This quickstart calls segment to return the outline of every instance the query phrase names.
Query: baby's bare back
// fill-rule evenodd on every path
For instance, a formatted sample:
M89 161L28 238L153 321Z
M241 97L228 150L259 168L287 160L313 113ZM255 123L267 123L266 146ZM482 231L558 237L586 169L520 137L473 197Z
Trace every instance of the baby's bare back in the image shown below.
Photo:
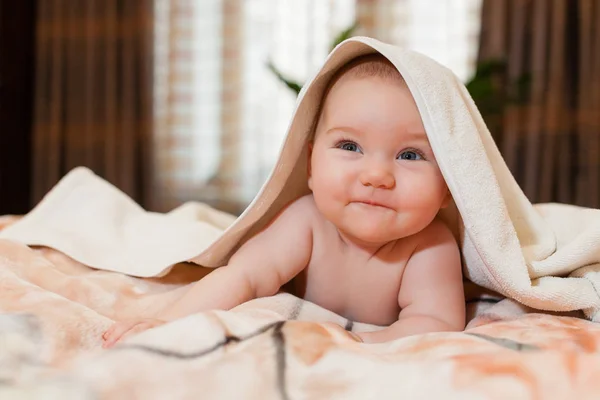
M373 254L343 239L334 225L327 221L315 209L308 213L312 218L313 243L311 257L308 265L295 280L295 289L301 297L354 321L384 326L389 325L397 321L400 311L398 298L404 269L415 246L413 238L402 239L388 243L373 255ZM311 200L306 207L315 207Z

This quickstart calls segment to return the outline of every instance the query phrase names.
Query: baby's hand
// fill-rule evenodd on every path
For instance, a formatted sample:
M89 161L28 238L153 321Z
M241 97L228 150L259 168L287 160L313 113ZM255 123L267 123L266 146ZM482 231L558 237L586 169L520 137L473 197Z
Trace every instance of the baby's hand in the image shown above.
M151 329L166 323L166 321L155 319L146 318L142 319L134 319L116 322L102 335L103 343L103 348L110 348L118 341L130 335L142 332L146 330Z

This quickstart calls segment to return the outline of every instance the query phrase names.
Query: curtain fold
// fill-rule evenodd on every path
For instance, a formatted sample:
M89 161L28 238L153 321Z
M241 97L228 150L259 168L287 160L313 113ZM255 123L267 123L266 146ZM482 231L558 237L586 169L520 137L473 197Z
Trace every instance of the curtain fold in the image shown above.
M600 208L600 99L600 3L593 0L484 0L482 11L482 25L478 60L480 65L497 61L501 67L495 70L492 78L494 99L500 104L499 110L483 110L507 164L532 202L560 202Z
M32 201L36 204L65 173L78 166L85 166L115 185L144 206L150 206L152 201L152 166L151 157L153 132L152 115L153 59L153 0L39 0L36 34L37 43L33 146Z

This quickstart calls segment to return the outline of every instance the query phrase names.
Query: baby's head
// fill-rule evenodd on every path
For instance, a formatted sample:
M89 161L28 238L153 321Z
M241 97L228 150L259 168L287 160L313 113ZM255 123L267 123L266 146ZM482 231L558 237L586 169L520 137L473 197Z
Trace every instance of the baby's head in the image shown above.
M429 225L440 210L448 204L450 197L447 187L435 159L416 105L404 80L393 64L380 54L357 58L340 69L334 76L325 92L312 141L309 168L309 184L319 211L344 234L364 244L381 244L417 233Z

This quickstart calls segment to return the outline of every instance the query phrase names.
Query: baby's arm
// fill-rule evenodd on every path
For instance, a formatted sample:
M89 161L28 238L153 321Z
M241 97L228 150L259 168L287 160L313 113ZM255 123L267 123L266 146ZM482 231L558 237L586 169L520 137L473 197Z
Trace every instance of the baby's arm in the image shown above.
M462 331L465 326L465 304L460 255L455 239L449 229L441 222L436 220L428 228L418 246L405 267L398 299L401 310L398 321L381 331L358 334L364 342L383 342L406 336L423 333L447 331Z
M312 245L312 227L309 206L310 199L305 197L293 203L280 213L270 225L245 243L231 258L226 266L218 268L196 283L173 304L158 314L157 319L169 321L202 311L214 309L228 310L254 298L270 296L276 294L280 288L306 267L311 255Z
M117 322L103 334L104 347L109 347L125 336L158 326L166 322L200 312L215 309L227 310L254 298L274 295L286 283L305 268L309 261L312 249L312 217L311 198L304 197L291 204L275 218L272 223L245 243L230 259L228 265L218 268L199 281L193 284L173 303L167 306L152 318Z

